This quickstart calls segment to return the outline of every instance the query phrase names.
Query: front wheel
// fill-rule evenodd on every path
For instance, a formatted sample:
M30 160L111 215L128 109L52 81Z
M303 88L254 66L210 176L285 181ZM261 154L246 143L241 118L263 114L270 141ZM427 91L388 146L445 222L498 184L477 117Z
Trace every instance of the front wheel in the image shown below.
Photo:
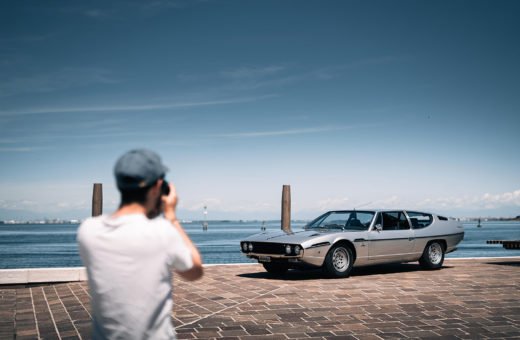
M286 264L280 263L262 263L266 271L271 274L276 275L281 275L287 272L288 271L288 267Z
M423 254L419 260L421 267L428 269L437 269L441 267L443 263L444 259L444 248L442 244L436 241L434 241L426 246L425 250L424 250Z
M324 268L328 274L334 277L339 278L343 278L348 277L352 268L353 264L353 257L351 249L347 246L342 245L338 245L333 247L328 253L325 259L325 263Z

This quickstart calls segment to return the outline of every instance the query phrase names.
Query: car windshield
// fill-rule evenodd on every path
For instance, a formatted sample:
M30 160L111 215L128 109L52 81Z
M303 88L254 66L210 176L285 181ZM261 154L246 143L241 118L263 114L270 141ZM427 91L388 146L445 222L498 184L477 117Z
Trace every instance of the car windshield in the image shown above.
M375 213L371 211L333 211L320 216L305 226L305 229L330 229L353 230L368 230Z

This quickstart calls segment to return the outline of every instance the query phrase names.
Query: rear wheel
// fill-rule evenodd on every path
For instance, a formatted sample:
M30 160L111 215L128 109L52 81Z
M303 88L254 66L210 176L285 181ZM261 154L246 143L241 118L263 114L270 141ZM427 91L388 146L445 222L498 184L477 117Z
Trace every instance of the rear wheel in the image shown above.
M336 245L330 249L325 259L325 263L324 268L329 275L333 277L340 278L348 277L352 268L353 264L353 257L351 249L347 246L343 245Z
M287 272L288 270L288 265L287 265L283 263L263 263L265 270L271 274L276 275L281 275Z
M421 267L428 269L437 269L441 267L443 263L444 259L444 248L441 243L437 241L433 241L427 245L423 253L423 254L419 260Z

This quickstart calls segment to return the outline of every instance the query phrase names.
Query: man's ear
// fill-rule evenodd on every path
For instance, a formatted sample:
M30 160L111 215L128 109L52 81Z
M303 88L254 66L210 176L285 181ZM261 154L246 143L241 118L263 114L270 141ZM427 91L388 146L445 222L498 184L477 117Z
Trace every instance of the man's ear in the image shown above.
M164 180L160 179L151 187L150 191L154 193L154 194L158 193L156 192L161 190L162 183L163 181Z
M155 184L155 188L160 191L162 186L163 180L164 179L158 179L156 183Z

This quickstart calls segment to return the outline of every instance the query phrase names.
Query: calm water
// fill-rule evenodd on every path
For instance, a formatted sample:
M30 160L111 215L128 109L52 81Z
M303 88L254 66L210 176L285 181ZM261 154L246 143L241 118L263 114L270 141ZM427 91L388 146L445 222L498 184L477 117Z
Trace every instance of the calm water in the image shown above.
M0 269L15 268L73 267L82 265L79 258L76 237L77 224L49 224L45 225L21 224L19 225L0 225ZM240 263L253 262L240 253L239 248L240 240L250 235L260 232L261 222L209 222L208 231L204 232L200 223L182 223L185 229L202 254L204 263L210 264L221 263ZM477 228L476 222L464 223L465 237L456 251L447 255L448 258L461 257L487 257L520 256L520 250L506 250L500 245L487 245L485 240L510 239L520 239L520 222L483 222L482 228ZM267 230L280 230L280 221L266 223ZM292 222L292 229L298 229L304 226L304 222Z

